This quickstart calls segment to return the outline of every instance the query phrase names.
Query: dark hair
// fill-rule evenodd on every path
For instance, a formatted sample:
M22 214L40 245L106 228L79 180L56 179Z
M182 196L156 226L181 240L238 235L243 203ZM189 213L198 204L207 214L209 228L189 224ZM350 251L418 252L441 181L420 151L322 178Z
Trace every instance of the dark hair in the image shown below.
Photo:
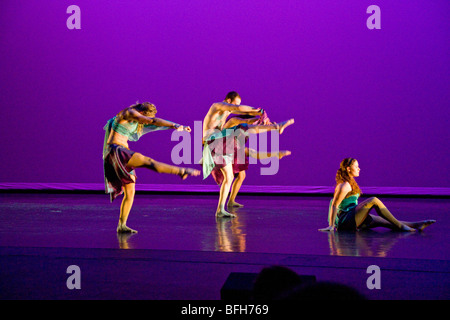
M352 191L347 195L349 196L355 194L362 194L361 190L353 177L350 177L347 171L347 167L350 167L352 164L356 159L352 158L346 158L340 162L340 167L337 171L336 176L336 183L339 184L345 182L349 182L352 188Z
M237 92L233 91L229 92L226 96L224 100L230 99L232 103L236 98L241 98L239 94Z
M141 113L145 116L152 116L154 117L157 112L156 106L153 104L149 102L145 102L141 103L138 102L130 107ZM140 133L142 132L144 125L145 124L139 123L137 128L137 132Z

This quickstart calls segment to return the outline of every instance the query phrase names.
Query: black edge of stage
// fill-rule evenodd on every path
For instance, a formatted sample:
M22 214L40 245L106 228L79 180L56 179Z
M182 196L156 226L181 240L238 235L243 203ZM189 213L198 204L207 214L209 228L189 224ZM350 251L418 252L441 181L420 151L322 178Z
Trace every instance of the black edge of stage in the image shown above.
M369 300L446 300L450 298L450 262L442 260L408 259L361 257L252 253L134 249L130 250L122 249L18 247L0 247L1 282L0 299L5 300L176 300L220 300L220 290L231 272L257 273L264 267L272 265L286 266L301 275L314 275L318 281L332 281L352 287ZM380 268L381 288L369 290L367 286L368 278L372 275L366 271L373 264ZM67 268L74 265L80 269L79 277L80 289L68 289L67 284L72 274Z

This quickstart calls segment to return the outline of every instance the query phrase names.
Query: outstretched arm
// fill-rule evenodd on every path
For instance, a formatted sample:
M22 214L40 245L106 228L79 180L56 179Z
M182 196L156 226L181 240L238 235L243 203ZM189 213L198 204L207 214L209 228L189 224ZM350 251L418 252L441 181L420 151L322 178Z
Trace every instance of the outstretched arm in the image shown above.
M243 123L252 124L256 121L260 119L260 117L243 118L239 117L232 117L226 122L223 128L226 129L226 128L230 128L239 124Z
M259 108L254 108L249 106L243 105L237 105L229 104L225 102L220 102L215 104L216 109L219 111L228 111L235 114L247 114L257 116L255 115L260 115L263 113L263 109Z
M123 116L127 120L136 121L143 124L148 125L152 125L162 127L166 127L174 129L178 131L186 131L190 132L191 130L189 126L183 126L179 124L159 118L153 117L148 117L143 115L134 109L130 108L125 111Z
M327 228L319 229L321 231L330 231L334 230L334 224L336 217L339 205L345 197L351 190L351 187L348 181L337 186L334 195L332 202L329 209L328 216L328 221L329 225Z
M178 131L184 131L191 132L191 128L189 126L185 126L166 120L159 118L153 118L153 122L152 125L166 127L174 129Z

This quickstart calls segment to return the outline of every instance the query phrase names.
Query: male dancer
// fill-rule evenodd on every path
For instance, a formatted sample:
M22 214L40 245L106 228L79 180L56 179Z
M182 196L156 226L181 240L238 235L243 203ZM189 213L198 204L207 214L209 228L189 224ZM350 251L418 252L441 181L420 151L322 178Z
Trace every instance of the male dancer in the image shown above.
M242 99L237 92L232 91L227 94L224 101L213 103L203 121L203 160L202 158L204 180L211 173L214 168L219 168L223 176L223 181L221 185L218 205L216 211L216 217L234 217L236 216L226 211L225 206L228 195L234 178L233 169L233 162L239 164L238 154L245 149L245 136L251 133L256 134L272 130L278 130L281 135L286 127L294 123L294 118L278 124L249 125L248 123L241 123L235 126L225 128L226 119L231 113L255 116L265 114L261 108L255 108L248 106L240 105ZM228 103L233 101L235 104ZM224 148L217 148L220 146Z

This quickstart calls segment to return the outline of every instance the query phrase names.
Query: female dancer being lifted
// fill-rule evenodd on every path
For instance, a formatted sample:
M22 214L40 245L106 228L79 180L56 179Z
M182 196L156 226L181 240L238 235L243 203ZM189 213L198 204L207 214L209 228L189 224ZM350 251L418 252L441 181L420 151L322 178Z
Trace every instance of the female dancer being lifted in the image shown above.
M132 141L136 141L144 134L152 131L169 129L170 128L180 131L191 131L190 127L181 125L155 117L157 111L155 106L148 102L133 105L121 111L113 118L108 121L104 128L106 132L105 137L103 153L105 182L106 193L110 194L111 202L121 194L124 193L124 195L120 209L120 215L117 230L118 233L127 232L136 233L137 231L127 227L126 223L134 200L136 175L133 169L143 167L161 173L179 175L182 179L186 179L189 175L196 176L200 175L200 171L188 168L183 168L159 162L153 159L136 152L130 150L128 146L128 140Z
M236 198L241 187L246 177L246 170L248 170L249 164L249 157L256 159L281 158L291 155L291 151L287 150L265 152L252 149L245 146L245 160L242 164L237 161L233 161L232 166L234 176L234 180L232 184L229 199L227 203L227 207L243 207L243 205L236 202ZM230 114L227 119L227 120L223 127L225 129L236 127L241 124L254 125L272 125L277 123L271 122L265 111L264 113L256 116L237 114ZM232 105L238 105L241 101L241 97L235 92L231 92L226 97L225 102ZM216 166L212 170L211 174L218 185L222 184L224 177L222 173L222 169ZM246 143L247 138L245 138Z
M209 109L203 121L203 155L202 159L203 177L205 180L215 168L220 169L223 177L223 181L220 188L218 205L216 211L216 217L235 217L235 215L228 212L225 208L226 203L234 177L233 167L233 163L246 163L238 156L243 155L245 161L245 137L249 134L256 134L272 130L277 130L281 135L285 129L294 123L294 118L280 123L264 125L249 125L245 122L232 127L224 128L227 118L231 113L255 116L261 115L265 112L261 109L242 105L240 95L236 92L232 91L227 94L224 101L213 103Z
M319 231L348 230L354 230L366 228L385 227L393 230L410 232L418 230L421 231L426 227L435 222L435 220L429 220L414 222L398 221L381 201L375 197L370 198L358 204L358 199L361 193L360 189L354 178L359 176L360 168L357 160L353 158L346 158L341 163L336 175L336 181L337 185L335 189L334 196L330 203L328 219L329 225L327 228L319 229ZM374 208L378 216L368 214Z

